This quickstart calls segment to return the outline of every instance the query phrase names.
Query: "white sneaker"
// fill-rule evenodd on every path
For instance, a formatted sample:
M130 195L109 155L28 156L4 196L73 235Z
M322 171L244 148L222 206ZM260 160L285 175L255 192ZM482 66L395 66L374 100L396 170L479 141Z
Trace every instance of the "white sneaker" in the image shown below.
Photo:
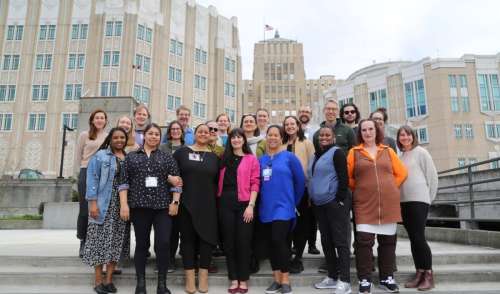
M344 282L340 280L337 283L336 287L335 294L350 294L351 292L351 287L350 283Z
M335 289L337 285L337 280L335 280L327 276L321 282L313 284L316 289Z

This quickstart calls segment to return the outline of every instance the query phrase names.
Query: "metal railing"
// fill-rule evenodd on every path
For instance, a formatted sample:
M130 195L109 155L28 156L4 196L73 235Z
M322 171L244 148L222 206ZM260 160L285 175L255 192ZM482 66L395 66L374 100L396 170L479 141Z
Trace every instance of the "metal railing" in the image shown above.
M438 172L440 177L454 173L459 174L467 174L467 182L451 185L438 187L438 191L463 187L467 187L466 192L469 196L467 200L435 200L432 205L450 205L469 204L470 212L470 217L429 217L428 220L439 221L466 221L475 223L478 222L500 222L500 217L496 219L476 217L475 204L480 203L489 203L500 202L500 195L495 195L495 197L483 199L476 199L474 196L474 186L477 185L495 182L500 182L500 177L495 177L488 179L473 181L473 173L476 172L475 168L479 166L496 162L500 163L500 157L491 159L459 167Z

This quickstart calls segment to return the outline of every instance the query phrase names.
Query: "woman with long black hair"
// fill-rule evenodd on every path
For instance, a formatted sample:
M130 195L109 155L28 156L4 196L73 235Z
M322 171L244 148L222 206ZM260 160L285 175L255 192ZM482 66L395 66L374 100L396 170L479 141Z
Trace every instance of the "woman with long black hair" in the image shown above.
M117 127L112 129L95 155L90 159L87 171L87 186L86 197L89 207L89 220L87 230L86 240L83 251L83 262L95 268L95 286L94 290L98 293L116 292L116 288L112 282L113 271L120 258L126 258L129 254L129 240L127 232L127 223L120 219L120 202L118 192L119 175L123 175L123 161L125 157L125 148L128 136L125 130ZM106 264L106 283L102 284L103 264Z
M249 290L247 282L249 278L253 227L254 209L259 189L260 175L260 169L258 160L252 153L248 146L243 129L237 128L230 131L228 137L228 141L223 155L222 166L219 177L218 197L220 197L219 204L219 219L222 230L223 242L223 246L226 256L228 275L231 285L228 289L228 293L245 293Z

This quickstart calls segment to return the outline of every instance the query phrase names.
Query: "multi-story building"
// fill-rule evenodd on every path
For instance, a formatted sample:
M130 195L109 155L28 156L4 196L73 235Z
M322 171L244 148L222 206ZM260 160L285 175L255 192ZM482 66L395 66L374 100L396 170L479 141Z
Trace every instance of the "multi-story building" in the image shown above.
M241 95L241 66L239 36L236 17L229 19L218 14L216 8L199 6L192 0L137 0L75 0L71 1L55 0L30 1L26 0L12 0L0 2L0 174L16 174L20 169L29 168L40 170L48 177L54 177L59 165L63 123L73 128L77 127L80 97L115 96L132 96L149 106L154 121L163 124L175 118L175 109L182 104L192 108L193 124L215 117L217 113L227 112L233 121L241 110L238 99ZM76 134L69 134L65 156L64 175L71 176Z
M260 108L264 108L270 111L272 123L281 123L286 115L296 115L298 108L302 105L309 105L312 109L319 108L322 95L325 91L336 83L335 76L331 75L324 75L317 79L306 79L304 67L303 44L293 40L285 39L280 37L278 32L276 31L274 38L256 43L254 49L254 55L253 80L244 80L242 101L244 112L254 112ZM315 121L319 119L317 116L312 118Z
M436 59L426 58L416 62L391 62L376 64L361 69L353 73L344 81L339 82L324 95L323 99L337 99L340 103L353 102L359 107L363 117L368 117L369 113L379 107L387 107L390 127L393 135L396 128L404 124L409 124L416 128L420 142L429 150L439 170L460 166L500 156L500 87L499 83L500 53L496 55L465 55L459 58L440 58ZM495 161L491 167L499 167Z

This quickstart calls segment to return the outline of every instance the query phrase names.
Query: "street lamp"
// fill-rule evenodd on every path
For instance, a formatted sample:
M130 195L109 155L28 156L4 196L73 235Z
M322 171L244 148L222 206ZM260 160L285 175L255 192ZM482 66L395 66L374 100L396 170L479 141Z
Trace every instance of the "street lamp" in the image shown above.
M66 132L69 131L73 131L75 130L69 127L65 124L63 127L63 131L62 146L61 152L60 167L58 179L64 179L63 175L63 170L64 154L65 148L67 144L66 137Z

